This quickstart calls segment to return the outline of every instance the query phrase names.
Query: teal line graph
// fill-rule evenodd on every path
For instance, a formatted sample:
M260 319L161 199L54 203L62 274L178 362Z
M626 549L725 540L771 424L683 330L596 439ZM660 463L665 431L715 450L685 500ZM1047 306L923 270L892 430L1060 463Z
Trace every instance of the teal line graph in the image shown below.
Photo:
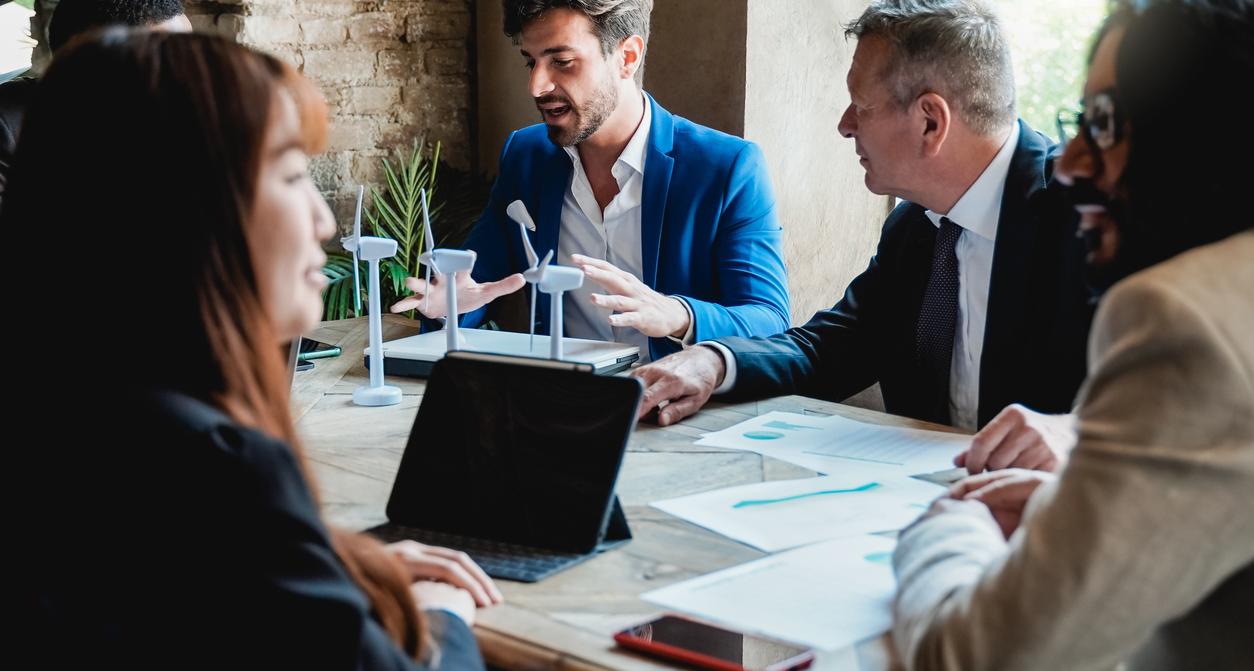
M873 482L853 488L825 490L772 499L754 499L740 501L730 506L734 509L793 501L818 496L864 492L880 487L880 483Z
M765 423L763 426L767 428L787 430L799 430L803 429L812 430L822 430L818 427L796 424L780 420L773 420Z
M807 430L822 431L820 427L797 424L781 420L771 420L761 426L766 429L775 429L785 431L794 431ZM753 440L774 440L782 438L786 435L778 431L754 430L743 433L743 437Z

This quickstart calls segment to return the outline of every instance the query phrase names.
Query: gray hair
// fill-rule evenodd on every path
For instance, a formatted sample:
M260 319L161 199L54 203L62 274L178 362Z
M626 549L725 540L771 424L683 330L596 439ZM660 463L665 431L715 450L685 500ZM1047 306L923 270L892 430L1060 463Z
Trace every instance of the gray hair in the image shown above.
M863 38L874 35L886 39L890 46L890 56L879 76L887 85L896 104L904 108L925 93L934 91L954 107L957 115L977 133L991 137L1016 119L1014 74L1009 50L998 16L980 0L875 0L856 21L845 25L845 37Z

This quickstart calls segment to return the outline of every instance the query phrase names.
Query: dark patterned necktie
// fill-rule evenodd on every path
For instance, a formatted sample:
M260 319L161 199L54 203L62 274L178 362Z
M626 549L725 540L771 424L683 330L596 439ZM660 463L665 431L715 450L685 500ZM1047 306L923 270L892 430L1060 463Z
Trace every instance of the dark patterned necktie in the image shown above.
M947 417L949 404L949 383L958 308L959 266L955 250L962 228L947 218L942 217L934 248L931 272L921 308L916 333L916 356L920 365L927 373L929 380L945 401L940 407Z

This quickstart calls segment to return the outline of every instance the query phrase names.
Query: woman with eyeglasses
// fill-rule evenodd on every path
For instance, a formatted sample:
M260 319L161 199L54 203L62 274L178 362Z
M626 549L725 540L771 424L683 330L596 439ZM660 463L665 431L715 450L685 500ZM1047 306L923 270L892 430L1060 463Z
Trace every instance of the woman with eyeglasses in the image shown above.
M1249 82L1254 81L1254 3L1249 0L1153 0L1119 8L1105 24L1090 62L1083 115L1057 169L1058 179L1068 186L1090 245L1090 283L1103 295L1090 340L1090 372L1078 402L1078 442L1061 474L1013 470L976 475L959 482L900 538L893 562L899 581L893 641L907 669L1221 670L1254 670L1254 640L1250 637L1254 584L1254 221L1246 195L1254 181L1254 135L1243 126Z
M327 135L326 106L308 81L274 58L213 37L118 31L75 42L58 54L29 110L1 220L9 234L20 277L34 307L12 378L21 388L10 416L29 423L9 475L20 497L14 543L20 599L6 601L18 629L5 655L30 656L32 668L183 669L483 669L471 629L475 608L501 601L492 581L461 553L413 544L392 547L325 526L291 417L283 345L317 323L321 313L323 244L336 230L330 212L311 180L307 164ZM56 326L36 320L48 309L67 314Z

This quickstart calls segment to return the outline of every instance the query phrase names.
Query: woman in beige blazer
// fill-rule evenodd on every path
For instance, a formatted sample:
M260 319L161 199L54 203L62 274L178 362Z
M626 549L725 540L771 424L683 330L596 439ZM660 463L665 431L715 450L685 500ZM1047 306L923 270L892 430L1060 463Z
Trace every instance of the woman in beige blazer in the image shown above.
M1164 0L1116 10L1100 35L1090 65L1078 138L1071 140L1059 166L1059 180L1069 184L1093 248L1090 261L1095 286L1114 285L1102 298L1090 343L1090 374L1078 401L1078 443L1061 475L1013 470L968 477L901 536L894 560L899 582L894 631L896 651L909 669L1203 669L1254 669L1254 228L1254 214L1244 196L1254 184L1254 135L1246 127L1248 84L1254 80L1254 3L1250 0Z

